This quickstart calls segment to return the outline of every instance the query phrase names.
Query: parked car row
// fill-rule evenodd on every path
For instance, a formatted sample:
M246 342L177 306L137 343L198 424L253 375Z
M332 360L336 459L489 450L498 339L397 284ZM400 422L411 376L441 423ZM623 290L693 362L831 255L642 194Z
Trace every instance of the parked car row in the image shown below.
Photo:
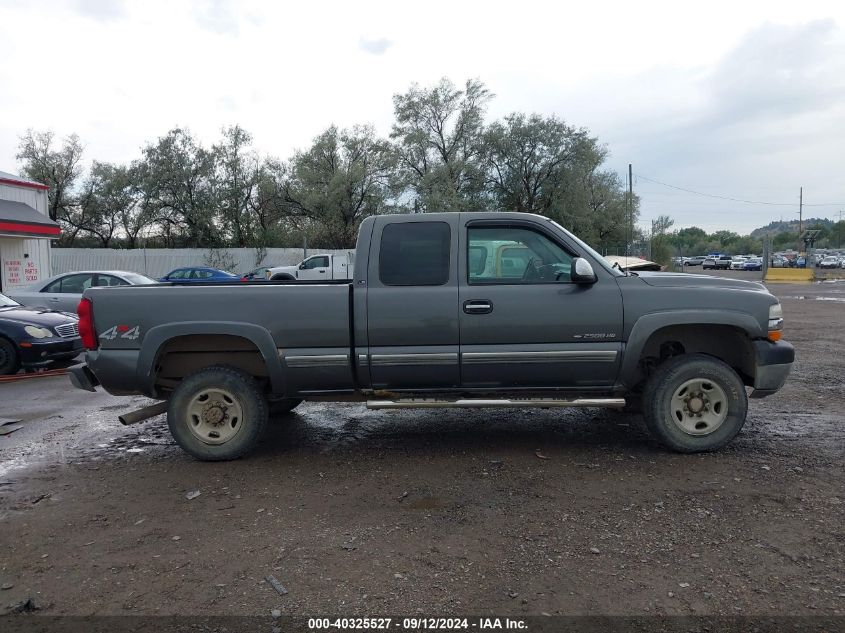
M817 262L817 266L822 269L845 269L845 256L828 255Z

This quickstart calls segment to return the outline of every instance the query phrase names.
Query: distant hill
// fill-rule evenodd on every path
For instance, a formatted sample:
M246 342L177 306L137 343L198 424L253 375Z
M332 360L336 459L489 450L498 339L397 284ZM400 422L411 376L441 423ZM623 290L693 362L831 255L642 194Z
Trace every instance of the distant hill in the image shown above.
M753 230L749 235L753 238L761 238L767 235L771 236L785 232L791 232L796 233L799 229L799 222L797 219L788 221L774 221L765 226ZM831 220L822 218L809 218L803 220L803 227L806 228L812 226L821 226L829 228L835 223Z

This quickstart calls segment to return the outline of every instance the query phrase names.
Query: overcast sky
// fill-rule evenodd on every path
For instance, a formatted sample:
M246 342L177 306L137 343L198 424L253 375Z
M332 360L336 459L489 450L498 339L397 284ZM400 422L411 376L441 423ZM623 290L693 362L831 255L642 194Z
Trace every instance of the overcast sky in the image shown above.
M805 203L833 205L805 208L805 216L837 217L845 208L845 2L590 2L485 1L363 2L193 0L0 0L0 170L16 172L17 138L29 127L81 135L88 160L128 161L139 156L139 148L176 125L187 126L205 142L214 142L222 125L238 123L253 133L259 151L285 158L333 122L341 127L369 122L387 136L392 119L392 97L415 81L427 85L446 75L457 84L477 76L497 95L488 108L490 120L515 110L557 115L574 125L588 127L611 151L608 167L623 173L632 162L644 221L663 213L674 217L677 226L698 225L710 231L725 228L746 232L773 219L798 217L798 188L803 185ZM715 195L793 205L773 206L745 204L694 195L652 183L644 178Z

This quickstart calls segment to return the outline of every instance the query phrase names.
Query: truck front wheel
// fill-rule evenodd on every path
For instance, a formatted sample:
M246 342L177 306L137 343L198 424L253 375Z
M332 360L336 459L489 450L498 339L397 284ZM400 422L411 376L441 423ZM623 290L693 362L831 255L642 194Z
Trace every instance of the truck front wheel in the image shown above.
M730 442L740 431L744 424L747 412L747 396L742 381L732 368L720 360L703 354L693 354L674 357L657 368L646 383L643 399L643 416L649 430L653 436L670 449L686 453L710 451L718 449Z
M206 461L220 461L236 459L250 451L260 439L267 424L268 410L266 399L253 378L248 374L236 368L224 366L215 366L200 370L183 379L170 398L167 415L169 430L180 447L195 458Z

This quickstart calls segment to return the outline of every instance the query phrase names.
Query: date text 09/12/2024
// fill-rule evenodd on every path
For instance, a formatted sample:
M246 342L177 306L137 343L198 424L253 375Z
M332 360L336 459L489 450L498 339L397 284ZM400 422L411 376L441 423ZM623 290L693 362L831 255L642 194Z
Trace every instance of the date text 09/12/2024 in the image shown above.
M360 630L387 630L396 628L405 630L527 630L526 620L511 618L487 617L475 619L467 618L411 617L401 618L359 617L361 618L309 618L307 624L308 630L324 630L337 629Z

